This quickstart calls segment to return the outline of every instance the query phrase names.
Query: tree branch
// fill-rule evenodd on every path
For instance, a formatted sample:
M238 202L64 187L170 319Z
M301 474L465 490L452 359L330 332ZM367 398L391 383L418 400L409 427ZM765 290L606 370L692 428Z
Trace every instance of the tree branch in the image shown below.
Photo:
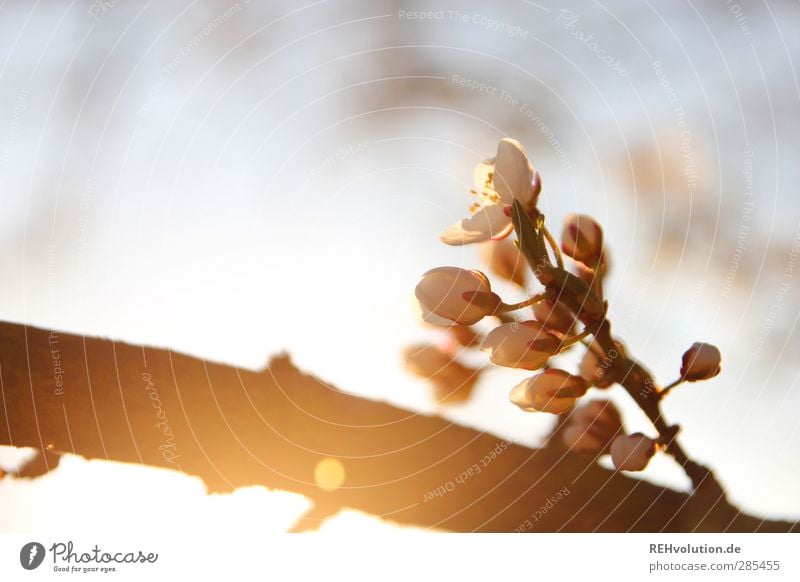
M542 449L531 449L433 417L346 394L298 371L285 356L274 359L267 370L254 372L212 363L164 350L42 330L11 323L0 323L0 377L1 381L0 444L33 447L42 452L40 473L49 469L61 453L169 468L201 477L212 491L229 491L239 486L258 485L298 492L316 503L306 520L322 519L343 507L355 508L403 524L463 531L798 531L798 522L762 520L722 503L710 512L693 497L602 469L592 459L566 452L554 438ZM324 457L338 458L347 473L344 485L330 492L315 484L314 469Z

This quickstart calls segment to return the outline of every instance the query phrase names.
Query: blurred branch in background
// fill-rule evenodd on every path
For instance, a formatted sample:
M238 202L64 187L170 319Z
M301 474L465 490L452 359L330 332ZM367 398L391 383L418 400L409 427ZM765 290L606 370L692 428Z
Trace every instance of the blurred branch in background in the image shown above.
M622 476L596 466L593 455L568 455L554 438L542 449L530 449L443 420L345 394L295 369L287 358L277 358L263 372L249 372L165 351L4 323L0 325L0 359L4 402L0 422L0 444L34 447L41 456L23 476L51 470L61 454L165 467L202 477L210 491L226 491L252 484L301 493L315 503L294 529L309 529L344 508L356 508L397 523L461 531L793 531L798 523L760 519L721 504L716 511L701 511L687 495ZM61 387L61 377L72 378L68 388ZM58 362L53 360L53 346L57 346Z

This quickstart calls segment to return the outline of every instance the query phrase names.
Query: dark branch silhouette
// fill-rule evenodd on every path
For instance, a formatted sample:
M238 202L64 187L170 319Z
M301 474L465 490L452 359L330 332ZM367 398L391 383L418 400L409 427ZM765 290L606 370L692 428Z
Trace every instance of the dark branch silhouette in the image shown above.
M297 370L286 357L276 357L265 371L255 372L213 363L165 350L43 330L12 323L0 323L0 375L2 379L2 411L0 415L0 444L36 448L41 454L17 476L29 478L53 469L61 453L169 468L203 478L210 491L225 492L240 486L258 485L300 493L312 499L314 506L295 527L306 530L344 507L358 509L399 523L458 531L798 531L798 522L767 520L745 514L726 503L707 506L702 499L603 469L592 458L567 452L554 437L541 449L529 449L448 421L347 394ZM317 463L326 456L340 460L347 474L342 487L323 491L314 480Z

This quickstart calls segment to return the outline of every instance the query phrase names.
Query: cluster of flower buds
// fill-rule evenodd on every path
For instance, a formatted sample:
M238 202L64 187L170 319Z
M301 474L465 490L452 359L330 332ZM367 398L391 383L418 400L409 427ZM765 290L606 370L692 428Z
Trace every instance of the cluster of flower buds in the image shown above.
M434 390L436 400L445 404L450 404L463 402L469 399L480 374L479 370L470 368L462 364L453 356L444 350L436 346L428 344L412 345L405 349L403 355L406 368L412 373L431 382Z
M447 328L452 342L465 349L480 346L494 365L534 371L544 368L553 357L579 340L587 334L572 335L578 321L576 308L596 318L603 315L605 307L576 275L558 269L553 288L519 303L508 305L494 292L487 276L480 271L451 267L438 267L425 273L416 286L415 293L419 314L424 321ZM522 143L505 137L498 145L496 156L477 165L474 174L476 202L471 209L472 216L449 227L440 235L443 242L453 245L480 243L479 254L491 273L524 289L527 285L530 256L523 253L518 245L504 239L514 228L512 213L521 211L531 220L544 221L537 208L542 179L533 169ZM580 377L555 370L548 370L515 387L513 399L524 409L559 413L568 410L590 385ZM574 257L577 265L584 269L597 268L602 254L602 230L591 218L576 215L567 219L562 244L565 254ZM472 327L488 316L503 317L504 313L531 306L534 318L523 321L504 322L489 331L485 338ZM433 372L427 368L419 375L444 381L451 373ZM564 303L551 291L564 287L573 303ZM446 369L445 360L453 360L447 353L440 353L441 362L432 365ZM548 233L548 240L554 253L561 252ZM567 383L553 388L555 381L561 382L563 374L567 374ZM414 368L414 359L406 352L407 366ZM462 369L451 380L463 383Z
M414 291L422 320L448 328L450 347L414 346L405 351L406 366L414 373L432 381L440 401L461 401L470 395L480 371L461 365L454 356L456 350L480 347L494 365L539 372L516 385L510 392L510 401L522 410L561 414L570 413L559 436L571 451L596 455L609 454L617 470L641 471L668 438L661 434L658 441L641 433L625 434L620 414L610 401L596 399L576 408L577 401L591 388L607 389L616 382L621 382L653 420L652 404L681 382L710 379L720 373L721 357L717 347L697 342L683 355L680 379L662 390L654 389L644 396L637 394L630 386L653 381L641 365L629 359L622 343L612 337L606 317L607 305L603 298L603 281L610 269L602 228L593 218L575 213L565 219L559 244L545 226L545 216L536 208L542 185L540 176L532 167L523 145L506 137L498 143L496 157L483 161L475 168L473 193L477 198L471 216L447 228L439 238L448 245L480 243L479 254L491 273L523 289L527 288L529 267L544 290L519 303L507 304L493 291L488 277L480 271L444 266L425 272ZM576 375L553 366L552 361L562 351L583 341L590 341ZM472 326L491 316L501 321L485 334ZM523 308L532 308L533 319L509 314ZM504 239L516 229L516 245ZM565 267L564 255L572 259L571 267ZM579 323L584 330L576 332Z

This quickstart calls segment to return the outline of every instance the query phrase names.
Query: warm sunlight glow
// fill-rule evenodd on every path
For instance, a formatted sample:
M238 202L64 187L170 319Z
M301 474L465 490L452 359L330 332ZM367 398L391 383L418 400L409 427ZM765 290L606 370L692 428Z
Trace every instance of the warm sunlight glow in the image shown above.
M337 489L343 485L346 477L346 473L343 463L337 459L331 458L324 458L318 462L315 468L315 480L318 486L324 490L331 491Z

